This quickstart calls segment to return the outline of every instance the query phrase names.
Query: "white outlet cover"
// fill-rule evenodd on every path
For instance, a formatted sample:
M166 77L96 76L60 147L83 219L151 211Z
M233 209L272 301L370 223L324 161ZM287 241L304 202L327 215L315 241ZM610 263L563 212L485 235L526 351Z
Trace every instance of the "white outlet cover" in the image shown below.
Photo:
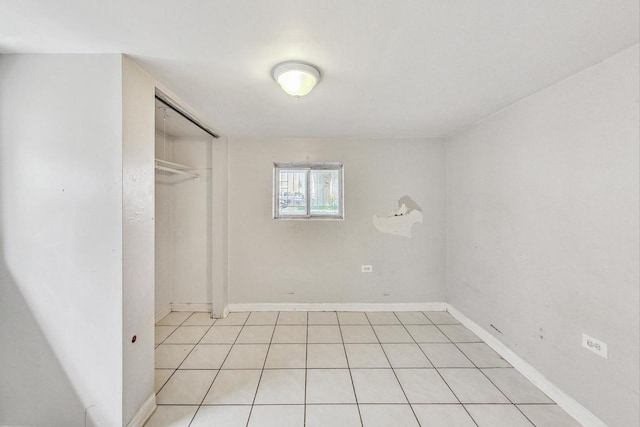
M583 347L589 350L606 359L608 358L608 351L607 344L592 337L584 333L582 335L582 343Z
M372 272L372 265L362 265L361 268L361 272L365 273L369 273Z

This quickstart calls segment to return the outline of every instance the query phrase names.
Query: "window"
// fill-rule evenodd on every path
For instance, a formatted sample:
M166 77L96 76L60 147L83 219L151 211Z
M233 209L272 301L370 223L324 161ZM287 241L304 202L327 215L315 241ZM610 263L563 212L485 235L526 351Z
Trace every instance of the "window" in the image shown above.
M344 219L343 186L343 168L341 163L275 163L274 168L274 219Z

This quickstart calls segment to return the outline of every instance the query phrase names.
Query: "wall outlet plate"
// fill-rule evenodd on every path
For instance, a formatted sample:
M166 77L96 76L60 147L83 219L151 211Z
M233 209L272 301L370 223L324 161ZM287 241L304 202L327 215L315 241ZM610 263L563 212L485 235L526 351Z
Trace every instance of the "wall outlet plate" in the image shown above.
M593 352L606 359L608 358L608 353L607 344L592 337L584 333L582 335L582 343L583 347Z
M364 273L371 273L372 271L372 265L362 265L361 268L361 272Z

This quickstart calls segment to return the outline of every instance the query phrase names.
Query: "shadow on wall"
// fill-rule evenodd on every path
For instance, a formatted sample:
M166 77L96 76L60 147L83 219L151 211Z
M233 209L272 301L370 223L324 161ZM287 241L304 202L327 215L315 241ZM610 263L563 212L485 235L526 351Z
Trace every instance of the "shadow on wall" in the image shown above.
M85 426L85 413L83 405L22 295L16 282L5 261L3 233L0 226L0 425L63 427Z

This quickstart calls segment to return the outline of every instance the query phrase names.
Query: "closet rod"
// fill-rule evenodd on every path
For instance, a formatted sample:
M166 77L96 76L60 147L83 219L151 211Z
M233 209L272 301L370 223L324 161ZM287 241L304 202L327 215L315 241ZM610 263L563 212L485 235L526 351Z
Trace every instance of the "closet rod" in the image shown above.
M194 173L189 172L184 170L176 169L158 165L156 165L155 168L162 171L165 171L177 174L187 175L192 177L195 178L199 178L199 175Z
M164 166L178 169L187 170L191 170L195 169L193 167L181 164L168 161L161 159L155 159L156 163L161 165L159 166Z
M180 115L208 134L217 139L220 137L220 136L200 123L183 110L169 98L160 91L156 90L155 98L163 103Z

